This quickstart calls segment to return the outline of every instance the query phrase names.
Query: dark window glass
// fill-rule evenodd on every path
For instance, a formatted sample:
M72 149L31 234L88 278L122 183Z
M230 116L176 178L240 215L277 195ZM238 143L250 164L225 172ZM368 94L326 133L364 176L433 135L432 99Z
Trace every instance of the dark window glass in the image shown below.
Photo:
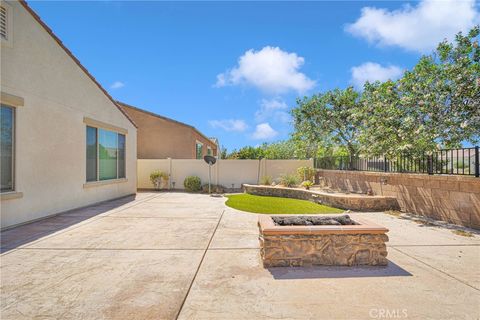
M121 134L118 134L118 178L124 178L126 177L125 172L125 135Z
M117 164L118 142L118 135L116 132L100 129L98 129L99 160L99 180L117 179Z
M1 133L0 154L0 166L1 188L1 192L14 191L14 177L13 173L14 167L14 109L5 105L1 105L0 116L0 129Z
M196 158L198 159L202 159L203 153L203 145L199 143L196 143Z
M98 128L86 126L86 182L122 178L126 178L126 138L124 134Z
M97 128L87 126L86 131L86 181L96 181L97 179Z

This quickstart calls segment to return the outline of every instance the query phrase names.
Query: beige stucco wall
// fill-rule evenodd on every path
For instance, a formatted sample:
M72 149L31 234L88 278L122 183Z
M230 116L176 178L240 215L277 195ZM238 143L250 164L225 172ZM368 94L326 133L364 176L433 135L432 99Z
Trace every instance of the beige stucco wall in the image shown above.
M13 9L13 46L1 46L1 91L24 98L24 106L16 108L16 144L15 177L16 191L21 192L24 197L1 201L1 224L2 228L93 203L134 193L136 192L136 128L42 27L20 3L8 2ZM95 187L84 188L86 172L86 127L83 117L87 117L129 130L126 136L126 173L127 181Z
M320 170L318 174L323 183L333 188L346 191L366 193L370 189L376 195L392 196L396 198L402 211L409 212L445 221L476 228L480 228L480 178L467 176L411 174L328 170Z
M207 155L207 146L211 146L214 156L217 152L217 146L213 142L202 135L193 128L183 124L156 116L122 104L122 108L130 115L138 127L137 136L138 134L138 146L137 153L139 159L165 159L169 157L179 159L196 159L196 141L203 143L203 155Z
M263 175L269 176L273 178L277 178L285 174L296 174L297 169L300 167L314 167L313 159L308 160L265 160L266 168L265 172L262 172L262 176Z
M297 168L303 166L308 166L313 167L313 160L272 160L262 159L261 161L257 160L218 160L211 170L212 179L212 183L222 185L227 188L233 188L238 189L243 184L257 184L259 176L269 175L274 179L278 179L281 175L295 173ZM143 189L149 189L154 188L149 179L150 173L155 170L160 170L170 175L171 181L175 182L175 189L183 189L183 181L188 176L194 175L200 177L203 183L208 183L208 166L203 160L189 159L138 159L138 188Z

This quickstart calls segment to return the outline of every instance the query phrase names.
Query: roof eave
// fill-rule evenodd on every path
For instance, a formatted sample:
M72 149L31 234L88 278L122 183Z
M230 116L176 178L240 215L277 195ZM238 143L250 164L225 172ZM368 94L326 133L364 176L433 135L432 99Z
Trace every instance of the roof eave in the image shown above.
M60 46L73 60L80 68L97 86L105 95L122 113L132 124L135 128L139 128L134 121L130 117L116 102L108 93L99 83L88 71L81 63L73 54L62 42L54 33L29 6L25 0L18 0L23 6L34 18L50 35Z

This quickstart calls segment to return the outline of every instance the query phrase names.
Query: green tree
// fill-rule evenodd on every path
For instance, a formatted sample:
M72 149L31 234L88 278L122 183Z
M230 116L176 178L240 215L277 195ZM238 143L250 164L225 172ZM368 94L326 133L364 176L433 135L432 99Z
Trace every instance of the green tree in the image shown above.
M297 106L292 111L297 139L317 145L317 150L320 145L327 148L332 148L335 146L342 146L346 148L350 155L357 155L359 150L358 136L361 129L361 117L359 116L360 106L360 94L351 87L343 90L337 89L321 94L316 95L297 100Z
M315 156L318 149L318 145L312 146L306 146L306 142L293 138L291 139L270 143L264 143L257 147L246 146L238 150L235 150L226 157L230 159L257 159L261 157L269 159L307 159Z
M222 145L220 149L220 159L227 159L228 155L228 152L226 147Z
M480 135L480 52L478 46L479 27L475 27L466 37L461 33L457 34L454 44L443 41L432 55L423 56L411 71L406 71L402 78L395 82L389 81L382 83L366 83L362 97L362 107L360 113L362 120L362 131L359 138L362 152L366 154L394 156L403 153L416 154L432 151L440 147L449 148L461 146L463 141L477 143Z
M428 140L432 146L436 143L442 147L448 148L461 146L462 141L478 142L480 131L480 52L478 44L480 29L478 25L465 36L461 32L456 35L454 44L444 41L439 44L434 54L422 57L412 71L407 71L399 84L402 93L402 104L405 108L415 110L414 115L419 128L417 136L424 140Z
M264 151L263 149L259 147L246 146L244 147L243 147L238 150L234 150L229 154L227 158L230 159L256 159L263 158L264 156Z
M298 157L296 151L297 147L294 141L290 140L286 140L268 144L264 143L261 147L264 151L264 157L268 159L294 159Z
M384 155L391 156L412 150L425 149L419 146L424 142L420 139L415 139L415 133L418 128L410 109L409 111L401 105L401 93L399 90L397 82L387 81L386 82L366 83L364 87L364 91L362 95L362 108L360 113L362 118L362 131L359 136L362 154L369 155Z

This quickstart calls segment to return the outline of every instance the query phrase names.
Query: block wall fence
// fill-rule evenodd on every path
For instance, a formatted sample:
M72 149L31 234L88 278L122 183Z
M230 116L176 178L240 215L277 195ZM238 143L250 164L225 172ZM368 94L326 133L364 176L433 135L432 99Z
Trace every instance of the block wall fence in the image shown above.
M351 192L367 193L370 189L376 195L391 196L396 197L402 212L409 212L420 215L473 228L480 229L480 179L468 176L432 175L414 174L371 172L328 170L318 170L319 183L334 189Z
M213 184L221 185L229 189L241 189L242 184L257 184L259 179L266 175L276 179L284 174L292 174L296 172L297 168L304 166L313 167L313 159L307 160L270 160L266 159L258 160L225 160L219 159L216 164L211 167L211 180ZM192 175L200 177L202 184L208 183L209 167L203 160L191 159L137 159L137 185L138 189L152 189L154 188L150 180L150 173L155 170L161 170L170 175L170 188L179 189L184 189L183 183L185 178Z

